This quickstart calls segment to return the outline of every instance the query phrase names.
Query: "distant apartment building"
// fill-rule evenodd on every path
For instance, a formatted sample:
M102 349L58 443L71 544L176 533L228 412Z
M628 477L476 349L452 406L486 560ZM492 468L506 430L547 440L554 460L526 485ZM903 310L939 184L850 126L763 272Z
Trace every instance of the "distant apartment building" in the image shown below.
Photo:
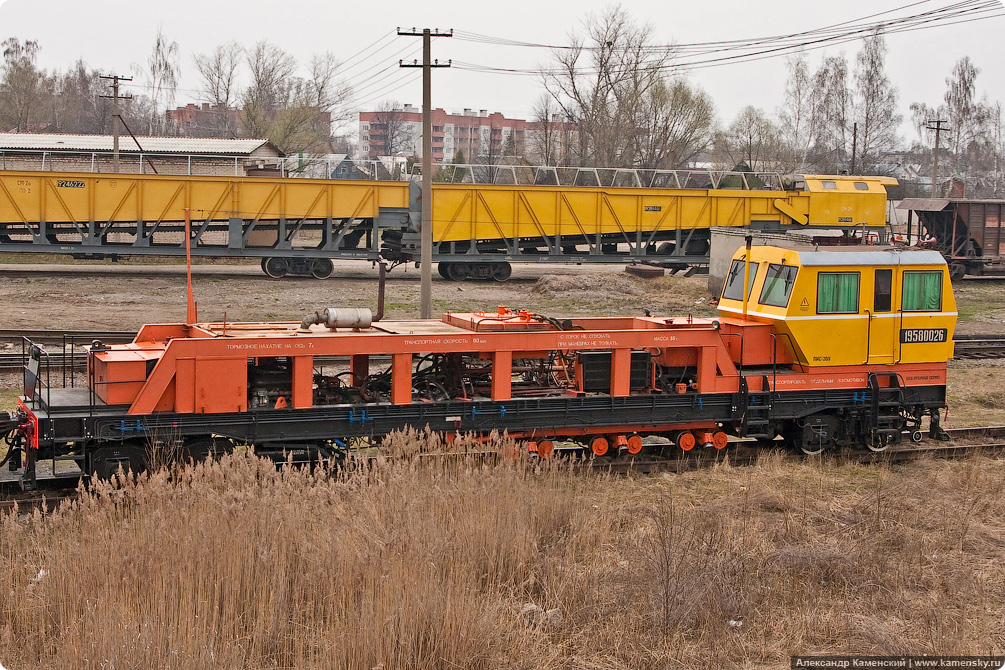
M240 124L241 111L237 109L223 108L207 103L199 105L190 103L182 107L166 111L166 115L176 135L186 137L236 137Z
M450 162L458 151L462 151L466 162L494 162L504 155L521 155L528 130L533 124L521 119L509 119L499 112L490 113L486 110L465 109L459 114L448 113L441 108L432 109L432 157L435 162ZM400 108L381 111L363 112L359 113L359 139L360 155L372 159L383 156L410 156L421 154L422 111L410 104Z

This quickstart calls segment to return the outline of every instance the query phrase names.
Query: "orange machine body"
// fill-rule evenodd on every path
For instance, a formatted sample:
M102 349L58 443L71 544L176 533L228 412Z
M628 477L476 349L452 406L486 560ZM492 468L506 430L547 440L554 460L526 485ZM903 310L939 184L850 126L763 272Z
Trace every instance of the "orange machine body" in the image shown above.
M462 354L483 363L489 371L486 398L497 401L514 398L514 360L543 360L557 352L585 362L591 354L610 358L599 370L610 375L600 381L587 379L583 362L571 367L570 379L557 390L566 395L602 393L617 397L658 392L654 369L685 369L693 372L686 379L670 387L670 392L707 394L740 392L742 380L749 391L859 387L868 380L868 366L803 367L793 362L791 352L774 336L772 324L727 317L716 319L613 317L569 319L560 326L529 314L502 309L497 313L460 313L444 315L440 321L382 321L361 329L330 329L320 324L304 329L297 323L158 324L145 326L130 344L92 351L95 396L108 405L129 405L128 414L143 415L159 412L206 414L244 412L255 407L248 373L265 359L282 359L287 391L267 402L270 408L306 409L316 406L315 359L324 358L364 378L369 371L371 356L390 357L390 386L385 402L398 405L414 403L413 366L417 356ZM898 365L907 386L945 381L945 361ZM643 354L655 364L633 379L633 354Z

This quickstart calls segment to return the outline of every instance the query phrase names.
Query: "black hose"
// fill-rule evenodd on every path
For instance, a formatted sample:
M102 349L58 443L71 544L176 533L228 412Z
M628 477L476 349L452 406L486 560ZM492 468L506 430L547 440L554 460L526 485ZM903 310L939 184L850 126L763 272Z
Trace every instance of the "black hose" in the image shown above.
M8 463L15 453L19 452L21 447L22 437L14 431L11 431L4 435L4 440L8 445L8 450L6 456L0 462L0 468L1 468ZM13 439L10 438L13 433L14 435Z

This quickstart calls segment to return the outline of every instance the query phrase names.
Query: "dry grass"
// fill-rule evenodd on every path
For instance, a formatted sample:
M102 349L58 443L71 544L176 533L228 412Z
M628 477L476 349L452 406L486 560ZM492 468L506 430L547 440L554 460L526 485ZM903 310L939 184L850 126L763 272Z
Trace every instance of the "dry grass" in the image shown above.
M947 394L949 407L945 427L967 427L1005 425L1005 360L994 359L992 360L967 360L951 361L947 377L948 389Z
M960 318L956 330L961 333L1001 333L1005 312L1002 302L1002 290L1005 286L1005 278L970 278L966 280L953 283L953 290L957 303Z
M173 478L162 472L134 483L101 486L49 517L6 517L0 523L0 659L8 668L503 668L787 667L790 653L1001 653L1005 645L1005 577L1001 568L1005 507L1000 489L1005 463L979 457L961 462L922 461L900 469L819 462L785 463L769 454L754 468L718 468L665 478L621 479L573 474L560 465L536 471L525 461L486 466L464 461L395 460L337 474L277 469L244 454L189 469ZM561 611L561 621L529 626L521 611L526 603Z

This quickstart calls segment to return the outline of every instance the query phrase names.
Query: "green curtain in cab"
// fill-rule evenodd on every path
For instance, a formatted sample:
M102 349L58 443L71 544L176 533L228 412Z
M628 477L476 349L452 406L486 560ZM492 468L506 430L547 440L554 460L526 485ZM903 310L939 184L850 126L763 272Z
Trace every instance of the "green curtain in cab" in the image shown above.
M941 297L942 275L941 271L906 271L903 277L903 287L902 310L907 311L938 311L941 307Z
M859 273L819 273L818 280L817 313L857 313L858 309L859 283Z

